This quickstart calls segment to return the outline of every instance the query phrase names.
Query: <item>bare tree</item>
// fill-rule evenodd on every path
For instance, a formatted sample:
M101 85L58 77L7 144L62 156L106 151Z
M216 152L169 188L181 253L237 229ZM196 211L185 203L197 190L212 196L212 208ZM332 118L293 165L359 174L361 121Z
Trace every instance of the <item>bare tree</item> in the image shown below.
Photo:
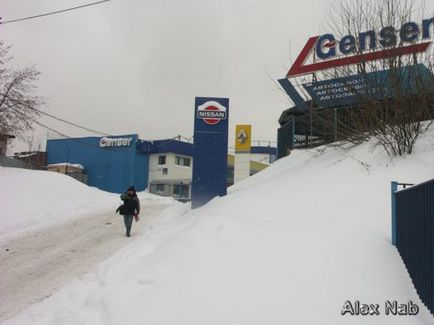
M345 139L354 143L359 143L373 136L377 139L377 145L382 146L390 156L398 155L411 154L418 137L429 128L433 121L434 94L433 61L432 52L409 55L402 55L395 51L396 55L376 61L362 62L356 65L337 68L332 71L325 71L320 74L324 79L351 76L357 74L363 78L364 87L351 90L358 95L358 105L342 110L341 117L338 121L334 120L336 131L341 139ZM394 29L414 20L422 21L423 9L417 11L413 0L341 0L335 4L329 15L328 26L342 35L351 35L356 39L354 52L359 55L363 52L358 41L359 32L375 30L377 33L385 28L389 28L389 36L395 35L397 41L382 45L389 50L393 51L407 45L400 40L397 35L399 30Z
M12 58L9 54L10 46L7 46L0 40L0 133L16 135L21 136L24 131L32 129L33 120L39 116L38 109L44 104L44 100L35 94L36 88L35 83L38 79L41 73L33 66L29 66L22 68L10 68Z

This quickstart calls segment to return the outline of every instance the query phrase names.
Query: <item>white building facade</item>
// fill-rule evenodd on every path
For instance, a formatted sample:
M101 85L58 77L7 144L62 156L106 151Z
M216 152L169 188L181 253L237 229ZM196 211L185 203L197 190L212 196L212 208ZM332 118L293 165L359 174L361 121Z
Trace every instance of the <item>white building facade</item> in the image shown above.
M148 188L150 193L156 194L162 196L172 197L180 201L191 201L191 192L192 174L194 161L193 144L176 140L161 140L152 142L152 148L149 157ZM250 169L248 172L248 176L260 171L265 168L275 160L276 152L276 148L270 147L252 147L250 155ZM228 156L228 186L233 185L234 163L234 159Z
M169 196L181 201L189 201L191 198L191 190L193 159L193 147L191 143L182 142L173 140L174 141L163 144L150 154L149 161L148 188L150 193L156 194L162 196Z

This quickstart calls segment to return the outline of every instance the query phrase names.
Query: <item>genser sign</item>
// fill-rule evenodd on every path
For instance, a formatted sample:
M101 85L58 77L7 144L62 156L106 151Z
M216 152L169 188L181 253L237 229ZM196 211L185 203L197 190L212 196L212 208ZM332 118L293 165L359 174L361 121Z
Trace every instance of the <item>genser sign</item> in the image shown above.
M378 33L373 30L359 33L357 37L353 35L347 35L336 41L334 34L325 34L321 36L311 37L289 71L286 77L293 77L318 71L337 67L377 60L394 56L412 54L425 52L431 43L431 41L423 42L431 38L431 31L434 26L434 17L432 18L423 20L421 26L414 22L408 22L404 24L398 29L391 26L387 26L381 29ZM313 50L317 58L324 61L307 65L303 65ZM410 43L412 45L404 45Z

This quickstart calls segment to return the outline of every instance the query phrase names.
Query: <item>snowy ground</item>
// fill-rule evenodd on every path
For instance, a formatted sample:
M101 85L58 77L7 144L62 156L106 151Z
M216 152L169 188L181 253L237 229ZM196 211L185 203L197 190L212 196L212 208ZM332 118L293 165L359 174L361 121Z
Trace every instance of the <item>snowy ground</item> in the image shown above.
M41 301L72 280L95 270L100 263L135 239L152 230L152 225L164 209L170 206L177 205L176 201L144 193L138 193L141 200L141 220L133 225L132 238L126 238L122 217L114 213L120 202L119 195L100 191L82 184L69 177L55 173L9 168L0 168L1 192L2 203L0 207L0 275L0 321L14 316L32 304Z
M394 180L413 183L421 182L434 177L434 131L421 139L413 155L391 161L380 150L372 151L370 143L348 151L339 149L296 151L266 170L231 188L228 196L216 199L200 209L186 212L186 206L175 206L164 211L163 215L152 223L152 229L102 263L97 271L70 283L50 297L35 305L4 324L128 324L175 325L332 324L432 324L434 319L419 300L397 251L390 243L390 182ZM381 316L342 316L340 312L346 300L380 305ZM417 316L385 316L384 305L386 300L396 300L400 303L411 301L419 305L420 311Z
M50 295L70 281L96 269L100 263L127 244L136 237L151 230L154 221L166 206L159 204L145 204L142 210L141 221L133 225L132 238L126 238L122 217L110 211L100 214L87 216L34 232L34 233L10 240L0 246L0 272L1 276L0 281L1 302L0 307L0 320L4 320L15 315L33 303L38 302Z
M86 215L91 215L109 211L114 211L121 203L119 195L102 191L85 185L70 177L55 172L26 170L15 168L0 167L0 195L2 202L0 206L0 243L4 243L13 238L34 233L35 231L76 219ZM160 197L143 192L139 194L142 202L151 203L172 204L173 200Z

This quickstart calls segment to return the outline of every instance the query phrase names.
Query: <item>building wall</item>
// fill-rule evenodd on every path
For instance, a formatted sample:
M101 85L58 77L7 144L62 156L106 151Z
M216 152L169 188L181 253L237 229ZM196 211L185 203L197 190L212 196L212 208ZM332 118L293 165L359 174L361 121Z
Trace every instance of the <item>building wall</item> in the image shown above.
M267 163L271 164L272 163L276 160L277 156L277 150L275 147L267 146L252 146L251 149L251 157L253 161L255 161L263 163Z
M135 157L134 166L134 181L133 183L136 188L137 191L143 191L147 188L148 182L149 157L149 155L141 153L136 153Z
M149 174L148 181L151 182L155 181L182 180L191 180L192 174L193 158L185 155L176 154L172 153L160 153L156 154L151 154L149 160ZM176 156L190 158L190 167L176 165ZM159 156L166 156L166 164L162 165L158 164Z
M7 152L8 142L9 139L14 139L15 137L15 136L4 134L0 134L0 157L5 157Z
M84 172L83 170L83 166L76 164L78 165L73 165L65 163L63 164L55 164L47 165L47 170L50 171L65 174L85 184L87 184L87 176Z
M229 153L227 157L228 161L227 180L227 185L230 186L234 184L235 172L234 173L235 161L235 155L230 154ZM265 164L260 162L257 162L251 159L250 160L250 175L253 175L265 169L265 168L269 167L269 164Z
M262 163L269 164L271 163L271 158L269 154L251 154L250 157L251 160L254 161Z
M145 154L140 154L136 152L136 147L137 135L124 135L118 137L127 138L132 138L130 145L119 147L100 147L100 137L93 137L69 139L47 140L47 164L63 163L80 164L84 166L84 171L87 175L87 181L89 186L93 186L103 190L115 193L122 193L131 185L135 186L140 190L147 188L147 173L149 161L149 156Z
M20 168L27 169L31 169L26 162L19 160L11 158L5 157L0 156L0 166L5 167Z
M149 141L138 140L137 135L122 135L114 138L132 138L128 145L103 147L100 146L101 137L47 140L47 164L56 164L60 163L79 164L84 167L84 172L87 176L87 182L89 186L93 186L109 192L120 193L124 192L130 185L134 185L140 192L151 185L157 185L160 190L163 183L165 187L161 192L168 196L173 196L181 199L190 198L192 177L194 148L192 144L171 139L167 140ZM268 162L269 158L273 156L276 148L262 147L252 147L250 166L250 175L255 173L267 167L268 163L256 162L264 160ZM233 183L234 156L228 154L228 185ZM190 158L190 166L183 166L176 164L176 157ZM166 156L165 164L159 164L159 156Z
M15 153L14 155L14 159L15 159L23 161L28 164L29 168L36 169L45 169L45 168L47 164L46 152L40 152L34 151L36 152L27 152Z
M250 161L251 155L248 151L243 153L237 153L235 154L234 167L234 183L237 183L249 177L250 175Z
M150 155L149 172L149 192L163 196L170 196L182 201L189 201L191 198L191 189L192 173L193 159L191 156L172 153L158 153ZM181 157L190 159L190 166L181 166L176 163L176 157ZM159 164L159 157L162 157L165 156L165 164Z
M2 139L0 136L0 157L4 157L6 155L7 145L7 139Z

